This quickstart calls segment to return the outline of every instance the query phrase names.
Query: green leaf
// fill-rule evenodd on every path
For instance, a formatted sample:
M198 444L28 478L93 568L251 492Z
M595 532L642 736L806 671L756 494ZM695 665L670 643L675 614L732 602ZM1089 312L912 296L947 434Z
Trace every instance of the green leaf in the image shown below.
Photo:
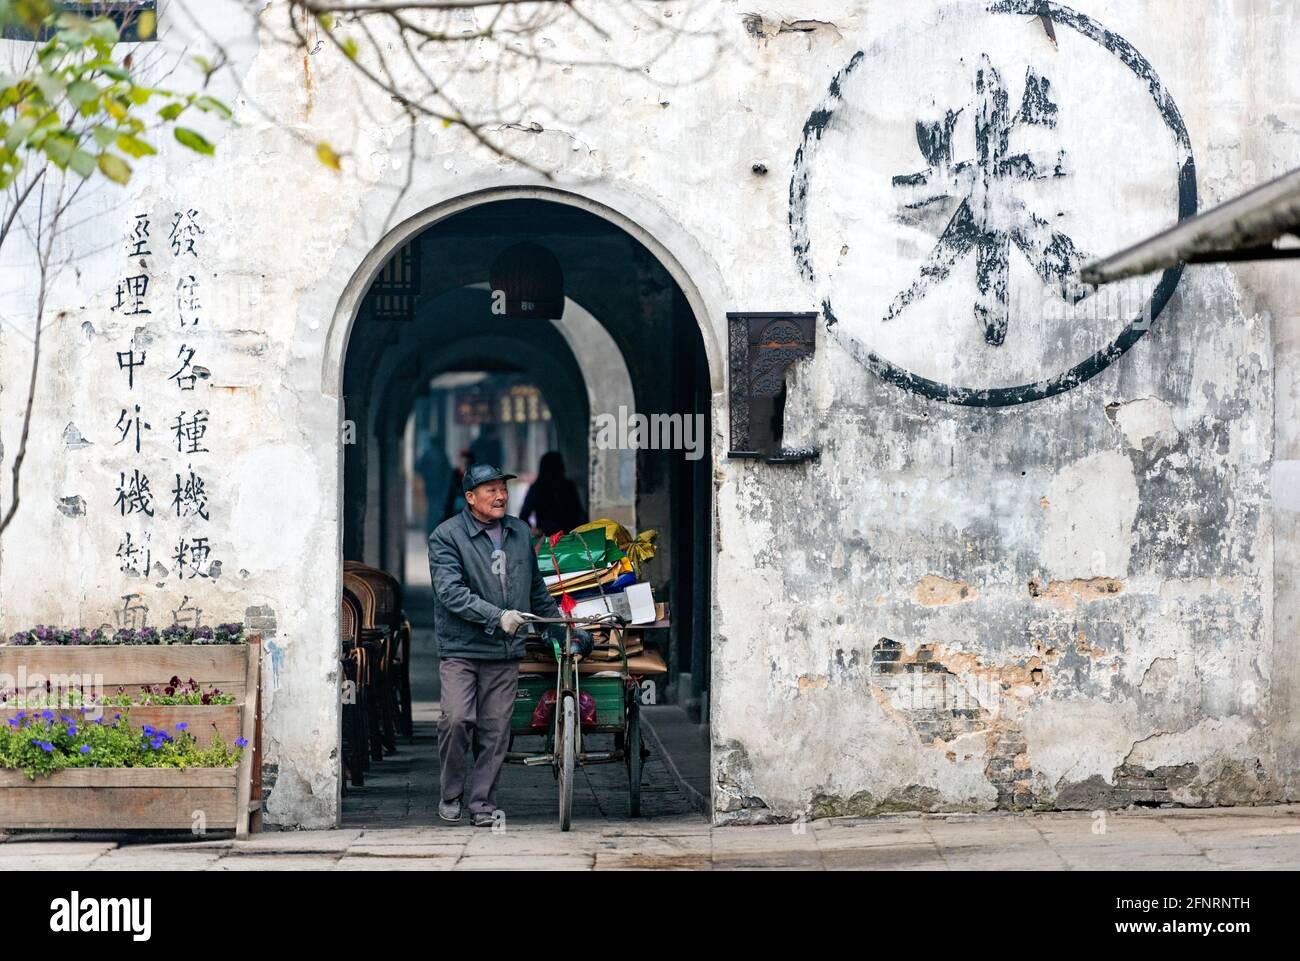
M332 148L328 143L321 141L316 146L316 154L320 162L324 165L336 171L341 170L340 157Z
M204 155L213 155L215 148L209 141L196 131L182 127L175 127L174 131L175 139L191 150Z
M119 81L128 82L131 80L131 74L123 68L109 61L103 61L98 64L96 68L98 71L111 78Z
M136 158L157 153L156 149L148 143L134 136L124 133L117 136L115 140L116 146L125 153Z
M357 55L358 49L357 43L355 39L351 37L347 37L342 40L341 45L344 53L350 59L355 60Z
M48 104L55 104L62 96L64 92L64 83L61 75L55 72L43 71L36 74L35 82Z
M231 108L221 101L209 95L202 95L194 100L194 105L205 112L215 113L227 120L233 116Z
M24 114L17 119L10 128L5 140L5 147L12 152L32 133L36 126L37 118L31 114Z
M68 86L67 93L70 100L76 107L81 108L84 104L96 102L100 95L100 89L94 84L84 81L76 81Z
M47 137L41 144L41 148L53 163L61 169L66 168L71 160L73 152L76 148L76 139L65 132L59 132L58 134Z
M158 111L160 117L166 121L173 121L182 113L185 108L184 104L177 102L171 102Z
M76 149L71 152L69 160L69 166L84 179L89 177L93 174L96 164L96 159L94 155L84 150Z
M91 35L109 45L119 43L120 35L116 24L110 17L99 16L84 22Z
M114 142L117 134L112 128L101 125L96 125L91 132L97 146L102 149L107 147Z
M137 20L136 25L137 36L142 40L146 39L153 36L156 29L156 14L151 10L144 10L140 14Z
M129 180L132 172L130 166L123 160L115 155L106 152L100 154L98 158L98 165L103 174L111 180L120 184L126 184Z

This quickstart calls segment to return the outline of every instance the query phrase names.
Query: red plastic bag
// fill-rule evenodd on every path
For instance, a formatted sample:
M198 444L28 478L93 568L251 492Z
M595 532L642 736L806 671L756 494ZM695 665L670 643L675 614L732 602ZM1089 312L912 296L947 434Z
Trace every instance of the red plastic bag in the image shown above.
M532 728L549 728L554 713L556 700L556 692L552 689L548 689L540 697L533 713L532 722ZM584 691L579 693L579 702L578 707L581 726L586 727L596 725L596 703L593 697Z

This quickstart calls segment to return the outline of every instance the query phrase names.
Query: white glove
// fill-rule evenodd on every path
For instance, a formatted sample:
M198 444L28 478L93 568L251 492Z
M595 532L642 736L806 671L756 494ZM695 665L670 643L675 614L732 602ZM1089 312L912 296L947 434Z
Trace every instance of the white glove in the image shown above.
M514 635L526 622L526 620L521 612L514 610L506 610L500 615L499 625L507 634Z

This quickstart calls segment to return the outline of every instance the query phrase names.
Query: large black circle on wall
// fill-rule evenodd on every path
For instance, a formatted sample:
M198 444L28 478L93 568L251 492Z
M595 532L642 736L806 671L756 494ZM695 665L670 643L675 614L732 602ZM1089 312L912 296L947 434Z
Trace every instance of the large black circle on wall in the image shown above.
M1010 406L1050 397L1078 386L1104 370L1138 341L1169 302L1182 274L1182 263L1164 270L1145 309L1132 318L1112 342L1063 372L1033 382L1007 387L976 388L948 385L908 371L872 351L852 336L838 336L836 311L827 292L820 305L828 329L859 362L885 380L907 390L950 404L980 407ZM1188 133L1176 105L1148 61L1127 41L1090 18L1067 7L1044 0L996 0L986 6L987 13L1047 17L1058 26L1069 27L1115 56L1147 87L1159 113L1185 157L1178 170L1178 221L1197 214L1197 191L1195 167ZM847 80L863 60L866 52L859 50L830 82L827 95L808 118L794 160L789 199L789 218L794 256L802 275L810 280L816 275L811 259L807 219L811 166L824 133L833 126Z

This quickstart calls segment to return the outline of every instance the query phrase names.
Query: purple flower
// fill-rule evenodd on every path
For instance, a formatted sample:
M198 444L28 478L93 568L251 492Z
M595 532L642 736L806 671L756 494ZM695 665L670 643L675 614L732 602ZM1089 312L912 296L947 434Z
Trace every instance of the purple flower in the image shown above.
M69 724L67 731L68 736L75 736L77 733L77 727L73 724Z
M176 728L178 732L182 732L187 730L188 726L187 722L181 722L177 723Z
M54 747L51 742L38 739L32 739L32 743L37 744L41 749L47 753L53 753Z
M82 745L79 750L82 754L90 753L92 749L90 745Z
M54 717L53 711L46 710L41 713L42 718L47 721L52 721Z
M13 727L18 728L19 724L17 717L8 719L8 724Z
M235 741L235 746L242 749L248 745L247 739L242 736L237 737Z
M155 737L151 742L151 744L154 749L160 749L164 742L161 737Z
M142 729L145 736L154 736L155 730L152 725L145 724Z

